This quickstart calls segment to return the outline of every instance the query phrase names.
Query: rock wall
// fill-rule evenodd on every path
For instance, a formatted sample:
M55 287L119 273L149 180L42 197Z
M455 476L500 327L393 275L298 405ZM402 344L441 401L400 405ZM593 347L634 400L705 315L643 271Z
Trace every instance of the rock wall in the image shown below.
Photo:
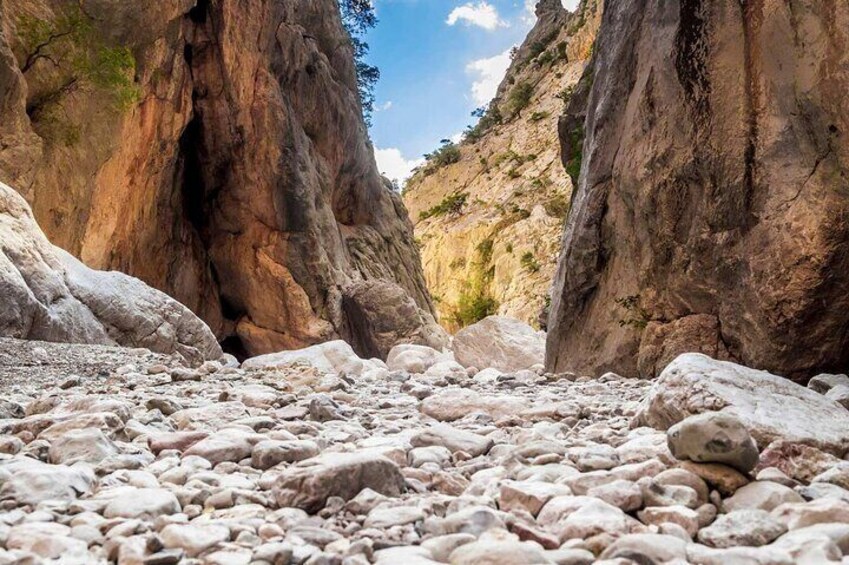
M563 98L581 77L600 21L601 1L584 1L574 15L567 12L559 0L545 0L537 4L537 22L517 51L484 121L497 111L498 121L458 144L460 156L457 162L434 168L430 162L408 181L403 198L410 211L421 248L424 272L443 325L454 330L465 324L457 319L457 312L492 299L493 313L516 318L538 327L556 265L562 228L572 189L571 179L560 163L556 124L564 104ZM462 205L446 213L428 215L429 211L451 198L463 198ZM516 105L523 87L529 90L527 103L517 110Z
M335 0L164 0L151 7L117 0L86 1L82 15L73 11L77 3L58 0L9 0L0 7L0 178L21 189L50 239L95 268L125 271L172 295L203 317L230 351L250 355L303 346L338 337L356 341L342 306L343 289L361 279L383 279L401 287L427 315L432 311L410 225L400 199L378 174L360 111L352 51ZM79 73L78 52L117 53L126 47L133 63L130 87L103 71L62 90ZM47 22L60 32L70 24L74 31L45 48L32 62L38 29L31 21ZM108 72L115 61L94 57Z
M553 291L547 350L547 369L653 375L681 351L699 351L791 377L805 378L822 371L845 371L849 362L849 147L849 4L827 0L805 0L798 2L676 0L609 3L604 15L592 69L584 77L584 96L576 96L560 126L565 160L582 155L580 180L565 232ZM578 130L582 144L569 139Z

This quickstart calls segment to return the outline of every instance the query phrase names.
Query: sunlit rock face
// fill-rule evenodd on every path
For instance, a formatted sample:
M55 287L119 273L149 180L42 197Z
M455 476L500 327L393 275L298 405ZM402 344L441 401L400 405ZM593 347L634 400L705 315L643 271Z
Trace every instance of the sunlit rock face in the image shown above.
M790 5L765 2L641 1L608 4L595 49L594 67L585 76L560 124L565 161L582 156L580 179L564 235L549 321L547 369L598 373L608 369L630 374L656 375L676 354L694 350L799 379L848 366L849 358L849 222L849 143L845 140L849 125L849 53L849 5L811 0Z
M64 50L73 51L79 44L128 48L135 63L133 91L88 83L61 89L74 70L38 57L31 65L32 20L66 26L68 3L55 0L35 3L11 0L0 9L3 26L0 35L0 179L16 187L30 203L48 238L95 268L123 270L172 295L202 317L230 350L246 356L297 347L339 337L356 342L342 305L343 289L360 279L386 279L400 286L427 315L432 311L410 225L400 199L378 174L360 110L352 52L334 0L258 1L249 10L234 0L168 0L151 9L146 5L108 0L85 2L86 26Z
M566 11L558 0L546 0L537 4L537 21L522 44L512 55L510 65L487 114L459 146L458 161L438 167L429 161L408 181L404 193L422 255L424 273L442 324L454 331L490 313L512 317L540 328L544 323L539 314L546 308L551 281L554 275L562 231L572 192L572 180L561 162L557 128L558 117L587 64L601 16L602 1L582 1L574 14Z

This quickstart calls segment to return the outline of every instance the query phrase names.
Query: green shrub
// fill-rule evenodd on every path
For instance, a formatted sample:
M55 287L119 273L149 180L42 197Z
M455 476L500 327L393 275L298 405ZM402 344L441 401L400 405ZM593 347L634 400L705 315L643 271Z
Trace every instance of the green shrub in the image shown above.
M521 177L521 173L515 168L511 168L507 173L508 178L513 179L515 179Z
M556 99L557 98L563 101L564 108L568 106L574 93L574 86L570 85L562 90L561 92L556 95Z
M568 215L570 207L570 203L566 196L562 194L556 194L544 203L544 209L549 216L562 219L565 219Z
M625 311L625 315L619 321L620 328L628 326L641 330L645 328L650 320L650 316L646 310L641 307L639 294L615 299L615 304Z
M433 217L437 217L447 214L457 214L461 212L463 207L466 203L468 193L455 193L445 197L441 202L427 210L423 211L419 214L419 221Z
M529 119L532 122L538 122L548 118L551 114L550 113L545 111L541 112L533 112Z
M101 37L90 18L82 12L79 6L70 6L58 13L55 19L50 21L23 15L17 22L17 30L26 56L20 72L26 73L42 60L49 61L55 72L50 76L53 82L37 100L29 102L29 110L31 115L52 104L59 104L64 96L82 88L95 88L110 95L116 109L124 110L140 101L141 91L135 81L136 62L131 50L124 45L110 46Z
M571 150L571 156L568 160L565 168L572 181L573 185L577 185L581 170L582 162L582 155L584 136L583 127L579 126L572 131L570 136Z
M523 254L520 260L522 267L530 273L534 273L538 272L541 268L533 253L529 251Z
M487 238L477 245L476 249L478 256L479 262L483 264L489 264L492 258L494 245L494 240L491 238Z
M477 123L473 126L468 126L463 135L464 142L474 143L483 137L492 128L502 123L503 119L497 104L493 101L487 108L481 107L472 112L473 117L479 118Z
M492 238L487 238L476 246L476 260L473 264L472 274L465 284L456 304L452 310L449 317L451 322L460 328L473 324L489 316L497 313L499 304L491 295L490 287L494 276L494 267L492 261L494 242Z
M464 268L466 265L466 261L465 257L461 257L453 260L449 263L449 269L455 270L460 268Z
M451 318L454 324L461 328L471 325L480 321L487 317L497 313L499 305L497 301L490 295L479 291L468 291L464 290L461 293L456 306L451 313Z
M423 155L426 161L424 165L414 170L414 176L426 177L443 167L459 162L462 156L461 151L458 145L447 139L443 139L439 148L430 153Z
M550 186L553 182L546 176L534 179L531 184L535 189L542 190Z
M507 106L509 114L512 118L518 115L522 110L528 106L532 98L534 89L530 83L523 81L518 83L513 87L508 95Z
M438 168L456 163L461 159L461 153L459 147L454 143L449 140L445 139L441 141L441 146L433 152L429 153L424 156L430 166L432 165Z
M82 126L70 122L63 105L67 96L79 91L97 91L107 96L115 110L123 111L137 104L141 97L141 90L135 82L136 61L131 51L127 46L108 44L95 27L93 21L76 5L70 4L58 12L52 21L22 15L17 21L16 28L24 55L20 70L25 75L41 61L49 62L51 72L40 75L40 88L27 105L27 111L37 132L50 141L71 145L79 141Z

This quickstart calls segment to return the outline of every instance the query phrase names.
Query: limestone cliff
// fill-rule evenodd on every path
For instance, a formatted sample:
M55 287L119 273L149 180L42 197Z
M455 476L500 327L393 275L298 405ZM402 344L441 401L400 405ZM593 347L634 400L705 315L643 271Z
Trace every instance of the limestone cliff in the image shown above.
M462 143L442 146L408 182L403 197L410 212L421 251L426 278L443 325L454 330L491 313L515 317L538 327L540 312L545 306L557 256L564 218L569 206L572 182L561 164L556 122L591 53L594 36L600 18L601 2L585 1L574 15L567 12L558 0L544 0L537 5L537 22L522 45L513 53L511 65L496 96L477 126L468 130Z
M849 360L849 141L849 3L826 0L783 2L720 0L635 1L608 3L595 51L594 63L561 124L565 159L581 158L580 179L565 233L553 294L547 349L547 368L597 373L610 369L627 374L655 375L676 353L695 350L801 379L823 371L846 371Z
M352 52L335 0L164 0L155 3L112 0L7 0L0 5L0 178L22 191L50 239L95 268L120 270L138 277L180 300L203 318L231 351L253 355L341 337L358 342L342 304L346 287L361 279L384 279L400 286L428 316L432 309L404 206L378 174L361 115Z

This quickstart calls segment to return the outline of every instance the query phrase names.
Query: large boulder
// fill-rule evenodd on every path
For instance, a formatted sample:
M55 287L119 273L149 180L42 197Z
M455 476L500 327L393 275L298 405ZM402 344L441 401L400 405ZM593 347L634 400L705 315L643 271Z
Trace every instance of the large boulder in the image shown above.
M847 138L849 107L846 46L849 41L849 13L845 4L821 0L778 2L637 0L606 3L592 61L571 98L559 132L565 164L579 172L562 240L548 323L547 370L596 374L608 371L629 375L655 376L676 353L699 352L801 380L849 365L849 144Z
M453 361L453 355L450 353L444 353L430 347L420 345L408 344L401 344L393 347L390 351L386 361L388 368L393 371L402 370L419 374L423 373L436 364L447 361Z
M545 354L545 333L536 331L528 325L518 320L501 316L490 316L479 322L465 328L457 333L452 344L457 362L466 367L475 367L479 369L492 368L505 372L511 372L529 368L543 363Z
M348 332L342 332L351 342L355 351L362 356L369 358L375 357L385 360L393 347L399 344L406 343L431 347L440 350L448 345L449 337L445 330L437 324L431 313L421 308L407 291L392 281L380 279L353 282L344 289L342 304L347 320Z
M179 353L193 361L220 358L222 352L214 336L207 326L188 309L163 293L149 287L137 279L117 272L101 272L90 269L74 257L50 243L37 225L30 208L21 196L7 185L0 183L0 336L56 342L102 344L144 348L163 353Z
M258 356L248 359L241 364L243 369L262 369L281 368L297 366L306 366L311 367L324 374L332 374L343 373L359 376L366 370L373 367L371 363L358 357L352 348L347 342L340 340L335 340L297 350L280 352Z
M781 439L791 442L811 445L842 456L849 448L849 411L836 403L813 391L770 373L747 368L730 362L715 360L701 354L684 354L675 359L663 372L650 391L635 419L635 423L665 430L693 415L716 411L721 411L737 417L760 446L768 446L772 441Z

